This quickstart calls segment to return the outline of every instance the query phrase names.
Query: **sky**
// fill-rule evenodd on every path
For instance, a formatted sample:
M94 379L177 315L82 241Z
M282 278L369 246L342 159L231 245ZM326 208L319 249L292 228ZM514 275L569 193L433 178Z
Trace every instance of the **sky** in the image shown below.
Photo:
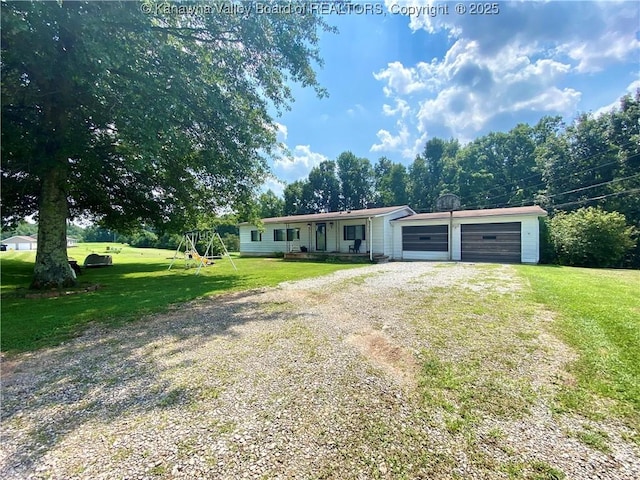
M375 162L382 156L409 166L429 138L456 138L464 144L493 131L508 131L519 123L534 124L545 115L561 115L567 122L584 112L600 113L615 107L622 96L640 89L640 1L542 1L474 2L437 2L421 0L385 0L377 2L357 2L361 7L346 15L329 14L324 19L339 30L339 34L323 33L318 47L325 66L317 69L319 84L328 90L328 98L319 99L313 90L291 85L295 100L290 109L277 118L278 138L290 153L269 160L275 178L264 185L280 196L285 184L307 177L310 170L324 160L334 160L345 150Z

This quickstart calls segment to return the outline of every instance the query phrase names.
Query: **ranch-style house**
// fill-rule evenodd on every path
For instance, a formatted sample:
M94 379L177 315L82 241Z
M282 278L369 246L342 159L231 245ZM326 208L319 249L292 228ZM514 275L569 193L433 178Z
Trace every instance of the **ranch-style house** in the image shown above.
M445 260L477 262L537 263L539 259L539 217L546 216L546 212L538 206L517 207L479 210L458 210L450 212L422 213L418 214L405 205L388 207L270 218L262 219L263 229L248 223L239 224L241 254L245 256L271 256L277 253L286 254L306 253L346 255L367 255L372 261L375 257L395 260Z

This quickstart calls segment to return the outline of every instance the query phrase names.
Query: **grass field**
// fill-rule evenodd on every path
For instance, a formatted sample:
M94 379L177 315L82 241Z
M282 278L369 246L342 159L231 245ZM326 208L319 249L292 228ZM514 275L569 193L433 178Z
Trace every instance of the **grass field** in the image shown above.
M89 253L112 254L113 267L85 269L78 279L80 288L97 284L101 286L98 291L51 298L23 298L31 279L35 252L1 252L2 327L1 332L1 348L3 352L11 354L55 345L76 335L90 322L115 325L138 319L143 315L165 310L171 305L210 295L277 285L282 282L326 274L341 269L358 267L353 265L318 263L285 262L280 259L232 257L238 270L234 270L228 258L216 260L214 265L203 267L197 276L194 268L186 269L183 258L177 259L172 269L167 270L175 252L166 250L131 248L125 245L106 243L85 243L69 250L69 255L81 264ZM113 253L113 248L120 248L120 253Z
M574 387L564 389L559 405L560 409L575 410L590 418L601 418L613 415L628 418L632 426L640 431L640 270L613 270L544 266L518 266L519 271L530 283L530 298L556 313L556 319L552 326L554 333L577 351L578 357L569 369L578 382Z

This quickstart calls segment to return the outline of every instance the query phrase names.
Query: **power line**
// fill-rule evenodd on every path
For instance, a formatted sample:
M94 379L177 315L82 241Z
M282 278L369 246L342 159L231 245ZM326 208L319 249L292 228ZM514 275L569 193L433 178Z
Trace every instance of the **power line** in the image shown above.
M552 198L554 197L586 190L613 183L630 179L636 177L640 176L640 172L635 174L627 177L619 178L593 185L582 187L551 195L544 195L548 198Z
M586 173L596 169L615 164L620 161L617 160L609 162L581 171L573 172L557 178L563 179L571 176ZM543 173L539 172L508 183L507 186L514 185L528 179L536 177ZM606 152L602 152L584 157L580 157L580 161L588 161L604 154ZM612 145L620 149L636 145L634 141L630 140L630 141L617 145ZM525 188L532 188L547 183L543 182L536 184ZM503 186L498 186L488 190L487 193L502 187ZM502 194L491 198L498 198L507 194ZM633 158L637 156L637 154L630 157Z
M638 176L639 174L635 174L627 177L615 179L597 184L581 187L571 190L546 196L550 198L566 194L589 189L608 184L629 179ZM589 172L603 167L618 163L617 159L616 161L608 162L604 164L581 171L575 172L557 178L559 179L566 178ZM503 197L515 193L510 191L493 197L486 198L485 200L488 201ZM543 182L524 188L522 190L528 189L547 184L547 182ZM472 208L478 208L487 205L484 201L482 204L477 204ZM495 187L489 191L502 187ZM507 201L507 205L511 204L511 201ZM635 155L629 158L635 158L638 155ZM497 207L500 204L491 204Z
M596 200L600 200L611 197L620 195L633 193L640 192L640 188L634 188L636 189L631 189L613 193L590 198L561 204L553 205L553 208L557 209L563 207L580 204L590 201Z

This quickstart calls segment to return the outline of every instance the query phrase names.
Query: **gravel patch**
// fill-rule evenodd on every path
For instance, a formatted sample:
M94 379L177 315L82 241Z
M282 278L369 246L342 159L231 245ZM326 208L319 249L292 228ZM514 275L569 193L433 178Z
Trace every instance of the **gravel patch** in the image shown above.
M632 479L640 477L638 450L624 439L625 429L614 422L589 423L589 428L607 433L610 450L606 453L589 447L570 434L586 426L586 419L551 413L550 404L556 384L573 352L542 329L550 314L541 310L535 319L542 331L514 373L528 377L537 396L528 412L516 418L485 416L477 425L472 447L442 426L434 410L425 409L418 386L422 352L430 348L430 337L407 318L429 295L441 295L450 288L465 288L477 295L490 291L513 296L522 288L510 266L487 269L468 264L392 263L340 271L324 277L282 284L278 287L199 300L115 330L94 329L68 344L14 358L12 371L3 371L0 464L1 479L124 479L353 478L510 478L505 465L549 465L569 478ZM449 360L459 354L452 348Z

